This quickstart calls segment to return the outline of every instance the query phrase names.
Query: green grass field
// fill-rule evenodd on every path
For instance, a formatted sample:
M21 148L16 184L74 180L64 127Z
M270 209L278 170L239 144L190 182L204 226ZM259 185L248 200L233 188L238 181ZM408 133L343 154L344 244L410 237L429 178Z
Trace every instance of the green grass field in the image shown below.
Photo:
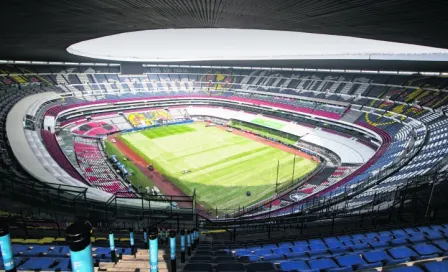
M133 133L120 135L121 139L135 151L180 188L184 192L190 195L196 189L198 201L208 209L213 209L217 207L221 209L237 209L239 205L247 206L272 195L275 191L277 164L280 160L279 175L279 182L282 187L291 184L294 155L272 147L223 130L216 127L205 127L202 122L189 125L180 125L161 127ZM317 163L311 160L296 156L295 165L295 179L305 175L317 167ZM248 189L253 194L249 197L245 195ZM181 174L184 169L191 170L186 174Z

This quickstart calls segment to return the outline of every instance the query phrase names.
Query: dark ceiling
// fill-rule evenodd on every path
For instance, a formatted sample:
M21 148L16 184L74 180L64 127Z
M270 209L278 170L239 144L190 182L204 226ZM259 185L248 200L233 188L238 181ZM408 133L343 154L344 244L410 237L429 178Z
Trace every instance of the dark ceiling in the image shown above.
M445 48L448 48L446 1L398 0L211 0L43 0L35 1L5 0L1 2L0 15L1 34L0 45L0 59L9 60L61 61L76 62L92 62L93 60L68 54L65 49L72 44L85 40L113 34L140 30L170 28L242 28L284 30L352 36ZM247 66L260 66L311 67L317 65L321 68L343 68L348 67L370 69L386 65L391 69L396 66L407 70L418 69L413 65L419 65L421 70L447 70L445 63L433 62L429 63L365 61L311 61L271 61L235 62ZM228 62L206 62L209 64L228 65Z

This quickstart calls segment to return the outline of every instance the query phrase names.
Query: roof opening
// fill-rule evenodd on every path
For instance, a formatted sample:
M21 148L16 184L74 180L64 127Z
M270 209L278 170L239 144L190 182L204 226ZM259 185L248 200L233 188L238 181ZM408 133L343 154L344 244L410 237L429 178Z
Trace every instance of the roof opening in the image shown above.
M415 45L341 36L297 32L245 29L227 29L205 28L203 29L170 29L148 30L118 34L85 41L74 44L66 49L69 53L81 56L107 60L142 62L170 62L220 60L268 60L333 59L360 59L448 61L448 50Z

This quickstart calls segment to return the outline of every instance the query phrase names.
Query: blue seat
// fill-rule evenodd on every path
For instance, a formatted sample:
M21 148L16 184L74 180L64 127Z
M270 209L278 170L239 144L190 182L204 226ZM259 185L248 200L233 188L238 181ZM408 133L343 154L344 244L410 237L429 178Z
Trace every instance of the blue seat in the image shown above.
M261 250L256 250L254 251L254 255L258 255L259 256L271 254L273 252L269 249L259 249Z
M448 250L448 242L446 241L439 241L435 242L435 245L445 252L447 252Z
M375 263L369 264L357 254L348 254L350 255L346 255L338 257L336 259L340 267L354 267L359 270L360 269L364 269L376 267L383 265L380 263Z
M421 232L428 232L429 230L429 232L433 230L429 227L427 226L423 226L421 227L417 227L417 229Z
M263 249L262 248L262 246L258 245L250 245L252 246L247 246L247 250L254 251Z
M69 257L69 249L68 247L58 246L56 247L55 247L51 250L47 252L46 256L48 257L52 257L59 258Z
M270 271L276 271L276 267L272 263L268 262L260 262L258 263L252 263L248 265L247 266L247 272L253 272Z
M237 257L247 255L251 255L252 253L252 251L248 250L238 250L236 251L235 251L234 255Z
M327 258L325 259L321 259L311 260L308 262L311 269L317 269L322 270L332 268L336 268L340 267L331 259Z
M353 271L352 267L342 267L340 268L331 268L326 270L326 272L351 272Z
M262 249L263 248L264 249L274 249L279 247L275 244L269 244L267 245L263 245Z
M238 259L239 262L248 263L259 262L261 260L259 256L253 255L246 255L244 256L240 256Z
M24 251L22 252L22 256L33 257L37 257L43 254L48 252L50 249L50 247L48 246L33 246L33 247L26 251Z
M284 255L278 254L271 254L267 255L263 255L262 257L264 261L278 262L286 260L285 259Z
M400 246L407 245L409 243L407 239L403 238L397 238L399 239L394 239L390 241L390 244L394 246Z
M392 240L393 238L393 237L388 235L388 236L381 235L375 238L379 241L382 242L387 241L385 242Z
M360 240L361 243L364 244L369 244L375 242L377 242L376 238L372 237L367 237L365 238Z
M391 260L392 260L392 257L388 255L385 251L369 251L371 252L367 252L363 253L364 258L368 263L372 263L381 262L386 263Z
M367 236L365 237L372 238L379 236L379 234L375 232L372 232L365 234Z
M303 261L286 261L280 263L280 269L285 272L291 271L295 271L306 270L306 271L310 270L310 267ZM316 271L318 271L317 269Z
M310 250L306 247L298 246L296 246L291 249L293 253L302 253L307 252Z
M443 261L439 262L430 262L423 264L423 268L424 267L426 271L431 272L444 272L448 271L448 261Z
M279 248L287 248L285 247L289 248L294 246L295 245L291 242L284 242L279 244Z
M413 246L414 251L422 257L428 258L429 257L437 257L442 251L438 248L433 245L429 244L418 244Z
M439 225L433 225L429 227L433 230L441 232L439 231L445 231L445 228Z
M339 242L328 243L327 245L329 249L332 253L340 253L347 252L348 250L346 246L343 243Z
M370 243L370 245L373 249L377 250L390 248L391 247L389 243L386 241L380 241L376 242Z
M334 243L338 242L336 243L340 243L340 241L335 237L327 237L322 239L324 240L326 244Z
M307 248L309 244L308 243L307 241L295 241L294 244L294 246L306 247Z
M320 239L311 239L308 241L310 245L317 244L324 244L324 242Z
M351 236L345 235L341 236L339 236L337 237L339 241L344 242L344 241L348 241L352 240Z
M390 231L380 231L379 234L381 236L391 236L393 233Z
M283 248L277 248L272 250L274 254L286 254L291 253L291 250L290 249L286 247L281 247Z
M55 263L55 259L51 258L39 257L31 257L21 265L18 268L18 270L48 270L50 266L51 266Z
M392 248L388 250L389 254L395 259L412 258L418 257L419 256L416 252L409 248L404 246L400 247L398 247Z
M293 261L296 260L308 260L309 258L305 252L300 252L302 253L288 253L283 255L287 258L286 259Z
M369 245L361 244L359 245L354 245L350 247L352 251L356 253L361 252L362 252L366 251L370 249Z
M321 255L327 253L327 248L325 244L311 244L310 247L310 251L307 253L311 256L317 255Z
M403 236L407 237L409 235L402 229L396 229L391 231L394 236L397 237L397 235L399 236Z
M342 241L343 244L348 247L356 245L350 240L345 240L347 241Z
M351 235L352 239L359 240L365 239L367 237L363 234L353 234L355 235Z
M418 231L413 228L404 228L406 229L402 229L408 234L410 234L418 232Z
M72 269L69 269L70 263L70 259L68 258L64 258L66 259L60 259L58 264L56 266L52 268L52 270L59 271L68 271Z
M389 269L388 271L393 272L422 272L424 271L420 268L416 266L409 266L411 267L406 266L405 267L401 267Z
M13 255L16 256L20 255L23 252L28 251L29 247L28 246L20 245L12 245L12 247Z
M442 233L435 231L433 231L427 235L426 238L433 241L433 242L439 240L445 240L445 238L442 234Z
M418 236L413 236L408 238L408 242L409 241L413 244L426 243L426 238L422 235Z

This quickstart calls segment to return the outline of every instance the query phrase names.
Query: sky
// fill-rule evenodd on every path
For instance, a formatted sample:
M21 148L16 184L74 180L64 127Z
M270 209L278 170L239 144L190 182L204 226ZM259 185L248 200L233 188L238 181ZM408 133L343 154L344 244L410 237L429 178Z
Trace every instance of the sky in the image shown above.
M102 37L77 43L67 48L68 52L77 55L108 60L125 61L156 62L208 60L255 60L278 59L376 59L430 60L448 61L448 49L443 49L414 45L341 36L297 32L262 30L240 29L224 29L208 28L206 29L168 29L137 31Z

